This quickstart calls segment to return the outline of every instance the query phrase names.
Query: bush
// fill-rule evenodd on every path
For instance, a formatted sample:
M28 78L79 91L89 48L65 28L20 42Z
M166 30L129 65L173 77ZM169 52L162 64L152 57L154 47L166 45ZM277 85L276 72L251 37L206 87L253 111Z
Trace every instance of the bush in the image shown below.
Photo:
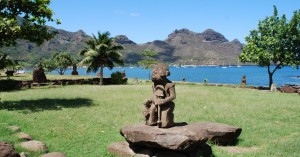
M6 91L20 89L22 87L22 83L21 81L11 80L0 80L0 91Z
M118 71L111 74L111 84L123 84L127 83L127 78L123 78L123 76L121 72Z

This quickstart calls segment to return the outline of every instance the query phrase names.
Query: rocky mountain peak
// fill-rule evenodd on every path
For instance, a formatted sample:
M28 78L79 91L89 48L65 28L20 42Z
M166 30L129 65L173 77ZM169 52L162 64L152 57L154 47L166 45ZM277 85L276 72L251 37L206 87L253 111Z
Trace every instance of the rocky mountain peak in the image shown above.
M127 36L123 35L117 35L119 36L115 36L115 42L119 44L131 44L136 45L136 43L129 39L128 38Z
M178 36L185 35L189 36L192 35L196 35L196 33L184 28L184 29L177 30L177 28L173 33L169 34L168 38L170 38Z
M186 42L184 41L186 37L187 38L191 38L197 35L196 34L196 33L184 28L184 29L177 30L177 28L175 31L168 35L168 38L164 41L169 42L178 42L182 43L180 42Z
M74 37L76 42L84 42L90 37L82 30L80 30L74 33Z
M152 42L150 42L154 45L159 46L163 46L167 45L167 43L163 41L159 40L155 40Z
M193 32L185 28L178 30L177 29L173 32L176 34L181 34L192 35L190 34L194 35L196 33L194 32Z
M235 39L230 42L237 43L242 43L237 39Z
M212 29L208 29L204 31L205 32L199 33L203 36L204 40L204 41L209 42L228 42L228 40L221 34L217 32Z
M76 33L86 34L85 33L84 31L80 29L80 31L79 29Z
M235 39L230 42L231 43L235 45L237 45L241 47L244 47L244 44L239 41L238 39Z

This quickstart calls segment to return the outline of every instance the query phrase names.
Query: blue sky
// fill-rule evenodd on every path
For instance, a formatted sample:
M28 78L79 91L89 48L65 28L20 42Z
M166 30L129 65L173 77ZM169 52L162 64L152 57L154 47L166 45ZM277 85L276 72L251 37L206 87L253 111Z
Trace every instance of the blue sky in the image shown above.
M252 29L256 29L259 20L263 20L267 16L273 15L273 5L276 5L279 15L285 14L289 20L294 11L300 9L300 0L52 0L50 6L55 13L54 18L61 19L62 25L56 25L50 22L49 25L72 32L82 30L89 35L95 34L99 32L109 31L112 37L119 35L125 35L130 39L139 44L153 41L154 40L164 40L176 29L186 28L192 31L200 33L208 29L212 29L224 35L230 41L237 39L245 44L244 39Z

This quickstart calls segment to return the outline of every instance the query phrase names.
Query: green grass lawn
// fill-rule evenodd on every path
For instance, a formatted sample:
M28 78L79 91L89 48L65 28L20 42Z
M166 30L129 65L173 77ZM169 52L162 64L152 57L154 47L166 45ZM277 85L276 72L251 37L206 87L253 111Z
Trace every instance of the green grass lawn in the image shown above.
M22 131L29 134L35 139L45 142L51 152L56 151L60 151L71 157L80 157L84 156L88 157L109 156L106 149L109 144L119 141L125 141L118 131L124 126L143 122L142 109L143 111L143 101L152 94L151 83L134 85L111 85L107 86L87 85L52 86L8 92L0 92L1 101L0 106L0 141L6 141L15 145L18 151L22 151L18 145L19 141L6 127L10 125L16 125L22 128ZM274 93L250 89L222 87L204 86L192 84L176 84L176 91L177 97L175 101L176 106L174 113L176 122L187 122L187 123L208 121L213 122L217 122L240 127L243 129L236 146L221 147L211 144L214 155L218 157L229 156L246 156L250 157L257 156L299 156L300 152L300 97L296 94ZM31 156L38 156L38 154L31 154Z

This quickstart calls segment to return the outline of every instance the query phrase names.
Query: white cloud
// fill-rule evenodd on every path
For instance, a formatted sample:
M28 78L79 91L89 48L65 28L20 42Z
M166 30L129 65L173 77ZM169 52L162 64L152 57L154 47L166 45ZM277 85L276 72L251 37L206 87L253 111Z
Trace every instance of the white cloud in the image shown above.
M136 17L141 15L139 14L141 13L131 13L128 15Z

